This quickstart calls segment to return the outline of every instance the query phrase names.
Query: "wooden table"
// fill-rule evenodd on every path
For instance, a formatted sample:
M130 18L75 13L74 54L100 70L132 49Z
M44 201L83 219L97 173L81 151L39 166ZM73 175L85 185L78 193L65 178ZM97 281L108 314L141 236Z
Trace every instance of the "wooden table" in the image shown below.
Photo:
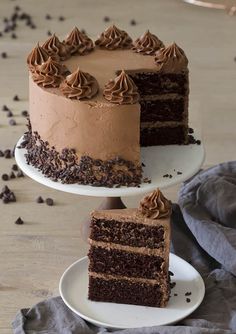
M168 44L174 41L185 49L189 59L191 75L191 108L190 119L194 120L202 130L206 151L205 167L236 158L235 144L236 140L236 114L235 110L236 102L235 86L236 78L236 63L234 59L236 52L235 36L236 18L227 16L225 12L204 9L188 5L179 0L151 0L144 2L140 0L121 1L71 0L50 2L46 0L35 1L25 0L12 1L0 0L0 13L1 19L10 15L17 4L26 12L32 15L38 29L31 29L22 24L16 29L17 39L13 39L7 34L0 38L0 53L6 51L10 57L0 60L0 107L5 104L12 110L17 126L9 126L6 114L0 110L0 149L12 148L25 129L25 119L20 115L22 110L28 109L28 77L26 63L26 56L38 40L45 41L48 29L62 37L76 25L80 28L84 28L93 39L110 24L103 21L104 16L109 16L112 22L129 32L131 36L137 37L148 28ZM87 214L99 204L101 199L78 196L57 192L40 185L26 177L5 182L1 180L0 187L6 184L16 193L17 203L6 204L0 203L0 334L11 333L11 322L18 309L31 306L37 302L51 296L58 294L58 283L61 275L68 265L87 253L87 245L81 240L79 231L81 222ZM0 173L9 172L15 159L0 158ZM45 204L37 204L36 199L40 194L43 198L52 197L55 201L55 206L50 207ZM177 200L178 186L165 190L166 195L172 200ZM124 198L126 206L136 206L140 197ZM15 221L20 215L25 222L25 225L15 225ZM52 16L52 20L44 19L47 12ZM20 101L12 101L15 94L20 97ZM65 17L64 22L58 19L61 15ZM136 25L129 24L132 19L136 21Z

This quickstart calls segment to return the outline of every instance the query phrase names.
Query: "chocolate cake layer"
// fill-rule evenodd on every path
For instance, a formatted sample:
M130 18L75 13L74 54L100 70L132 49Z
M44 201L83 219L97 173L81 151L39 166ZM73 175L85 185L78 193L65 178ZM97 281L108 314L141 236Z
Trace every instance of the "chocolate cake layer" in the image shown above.
M123 245L128 245L134 247L147 247L152 249L162 247L164 239L164 230L162 226L148 226L143 224L139 224L130 222L122 222L114 220L99 219L93 218L91 222L91 232L90 239L97 241L110 242Z
M89 294L88 296L90 300L96 301L111 302L129 304L149 306L156 307L165 306L166 303L165 296L159 285L140 283L136 283L130 282L126 280L115 279L111 279L107 280L89 276Z
M171 126L156 127L151 127L141 128L140 139L141 146L148 146L161 145L182 144L187 144L187 137L188 127L185 125L179 125L177 126L169 127Z
M71 183L88 184L94 186L102 186L109 187L125 185L126 186L138 186L141 182L142 174L142 170L140 166L136 166L133 162L117 157L114 159L103 161L99 159L93 159L88 156L83 156L79 160L76 154L75 150L66 148L59 152L53 147L50 147L48 143L43 141L37 132L32 132L29 124L29 131L25 135L23 148L27 149L26 157L27 163L35 167L39 170L46 176L50 178L54 181L60 181L67 184Z
M169 99L165 99L147 100L142 100L140 101L141 109L141 122L154 122L158 121L162 122L167 121L183 121L186 113L185 111L186 107L185 108L186 103L184 98L173 98Z
M136 277L153 279L157 278L161 274L165 274L163 266L164 264L164 260L161 256L146 255L135 253L114 249L107 249L100 247L91 246L89 251L88 256L90 260L89 271L100 273L113 274L120 275L118 276Z
M164 73L160 72L160 73L156 72L140 73L130 73L127 71L131 77L138 88L141 97L144 97L146 95L153 95L155 96L168 93L171 94L175 93L176 94L187 95L189 90L188 85L188 72L178 73Z

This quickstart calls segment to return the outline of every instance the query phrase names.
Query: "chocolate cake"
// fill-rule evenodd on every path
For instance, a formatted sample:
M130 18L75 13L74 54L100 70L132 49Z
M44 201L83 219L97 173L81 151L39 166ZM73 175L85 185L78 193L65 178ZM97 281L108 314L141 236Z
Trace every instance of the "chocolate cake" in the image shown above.
M94 42L85 34L74 28L64 41L60 41L55 34L41 45L37 44L27 58L30 75L29 80L29 130L25 138L26 156L28 163L36 167L53 180L59 180L65 183L77 183L111 187L116 186L138 186L142 181L142 170L140 158L140 146L176 144L186 144L188 125L188 62L183 50L174 43L167 48L157 36L148 31L133 42L127 33L113 25L102 33L100 37Z
M170 285L168 272L169 264L170 234L170 222L171 206L169 202L158 189L151 194L145 197L140 203L139 209L123 209L94 211L91 216L91 231L89 239L90 246L89 255L89 284L88 299L95 301L110 302L140 305L158 307L165 307L168 301L170 293Z

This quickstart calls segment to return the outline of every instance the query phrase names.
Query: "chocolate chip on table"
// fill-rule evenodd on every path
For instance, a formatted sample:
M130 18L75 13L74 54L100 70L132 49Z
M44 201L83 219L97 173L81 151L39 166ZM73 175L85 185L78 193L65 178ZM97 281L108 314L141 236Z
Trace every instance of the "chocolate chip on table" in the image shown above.
M9 176L11 179L17 178L16 177L13 171L12 171Z
M36 25L32 23L30 25L31 30L32 29L36 29Z
M13 97L13 101L20 101L20 100L17 94Z
M20 218L22 217L18 217L16 221L15 220L15 224L19 225L23 225L24 223L24 221Z
M105 22L109 22L110 21L110 17L106 16L103 18L104 23Z
M3 151L0 150L0 157L4 157L4 155Z
M18 177L24 177L24 175L22 171L20 171L22 170L18 171L17 176Z
M178 294L176 293L174 293L174 296L178 296Z
M48 197L45 201L48 206L53 206L54 202L53 199L49 198Z
M18 171L18 167L17 164L13 164L12 166L12 170L17 171Z
M2 52L1 55L2 58L7 58L8 56L6 52Z
M23 110L21 113L22 116L24 117L28 117L29 115L27 110Z
M1 177L3 181L8 181L9 180L9 176L8 175L4 173L4 175L3 173Z
M0 37L4 36L3 35L1 31L0 33Z
M9 111L9 108L5 105L2 106L2 111Z
M46 14L45 17L46 20L51 20L52 18L50 14Z
M14 126L16 125L16 121L14 119L10 119L9 121L9 125Z
M4 156L6 159L10 159L12 157L11 154L11 150L10 149L6 149L4 152Z
M169 174L165 174L164 173L163 178L165 178L169 177Z
M47 33L48 36L52 36L52 34L50 30L48 30Z
M135 25L137 24L136 20L132 19L130 22L130 24L134 26Z
M79 30L82 32L80 33L86 34L86 30L84 29Z
M13 39L17 39L17 35L14 33L12 33L11 38Z
M186 298L186 302L188 303L192 301L191 300L190 298Z
M59 16L59 21L64 21L65 19L65 17L63 16Z
M40 195L36 200L37 203L44 203L44 201L42 197Z
M8 117L12 117L13 115L13 113L9 110L6 115Z
M15 11L20 11L21 9L17 4L14 8Z

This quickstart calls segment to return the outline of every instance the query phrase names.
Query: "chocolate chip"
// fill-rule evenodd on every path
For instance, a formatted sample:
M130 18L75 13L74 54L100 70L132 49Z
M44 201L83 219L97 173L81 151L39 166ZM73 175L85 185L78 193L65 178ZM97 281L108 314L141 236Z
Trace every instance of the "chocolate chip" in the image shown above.
M1 31L0 33L0 37L4 36L3 35Z
M14 7L15 12L16 11L20 11L21 8L17 5Z
M17 35L14 33L12 33L11 38L13 39L17 39Z
M18 177L24 177L24 175L22 171L20 171L22 170L18 171L17 176Z
M30 25L31 30L32 29L36 29L36 25L32 23Z
M24 117L28 117L29 115L27 110L23 110L21 113L22 116Z
M173 177L170 173L169 176L169 178L172 178Z
M137 24L136 20L132 19L130 22L130 24L134 26L135 25Z
M81 29L81 33L86 34L86 30L85 29Z
M171 271L169 271L169 275L172 276L174 276L174 273Z
M4 155L4 154L0 149L0 157L3 157Z
M171 281L170 286L171 289L175 287L176 286L176 282L172 282Z
M1 55L2 58L7 58L8 56L6 52L2 52Z
M44 201L42 197L40 195L36 200L37 203L44 203Z
M12 170L17 171L18 171L18 167L17 164L13 164L12 166Z
M165 174L164 173L163 178L165 178L169 177L169 174Z
M11 154L11 150L10 149L6 149L4 152L4 156L6 159L10 159L12 157Z
M14 119L10 119L9 121L9 125L14 126L16 125L16 121Z
M50 30L48 30L47 33L48 36L52 36L52 34Z
M188 133L189 131L189 135L190 134L194 133L194 129L193 128L189 128Z
M189 296L193 293L190 292L187 292L186 291L185 296Z
M186 302L188 303L192 301L191 300L190 298L186 298Z
M19 97L17 96L19 95L16 95L13 97L13 101L20 101Z
M3 181L8 181L9 180L9 176L8 175L4 173L4 175L3 173L1 177Z
M52 18L50 14L46 14L45 19L47 20L51 20Z
M12 117L13 115L13 113L9 110L6 115L8 117Z
M22 217L18 217L16 221L15 220L15 224L19 225L23 225L24 223L24 221L20 218Z
M174 296L178 296L178 294L176 293L174 293Z
M53 199L49 198L48 197L45 201L48 206L53 206L54 204L54 203Z
M178 171L177 170L177 175L182 175L182 172Z
M199 145L201 145L201 140L196 140L196 144Z
M13 179L17 177L15 175L14 172L11 172L9 176L12 180Z
M5 105L2 106L2 111L8 111L10 109Z
M110 21L110 17L106 16L103 18L104 23L105 22L109 22Z
M145 167L146 166L142 161L142 167Z
M63 16L59 16L59 21L64 21L65 19L65 17Z

